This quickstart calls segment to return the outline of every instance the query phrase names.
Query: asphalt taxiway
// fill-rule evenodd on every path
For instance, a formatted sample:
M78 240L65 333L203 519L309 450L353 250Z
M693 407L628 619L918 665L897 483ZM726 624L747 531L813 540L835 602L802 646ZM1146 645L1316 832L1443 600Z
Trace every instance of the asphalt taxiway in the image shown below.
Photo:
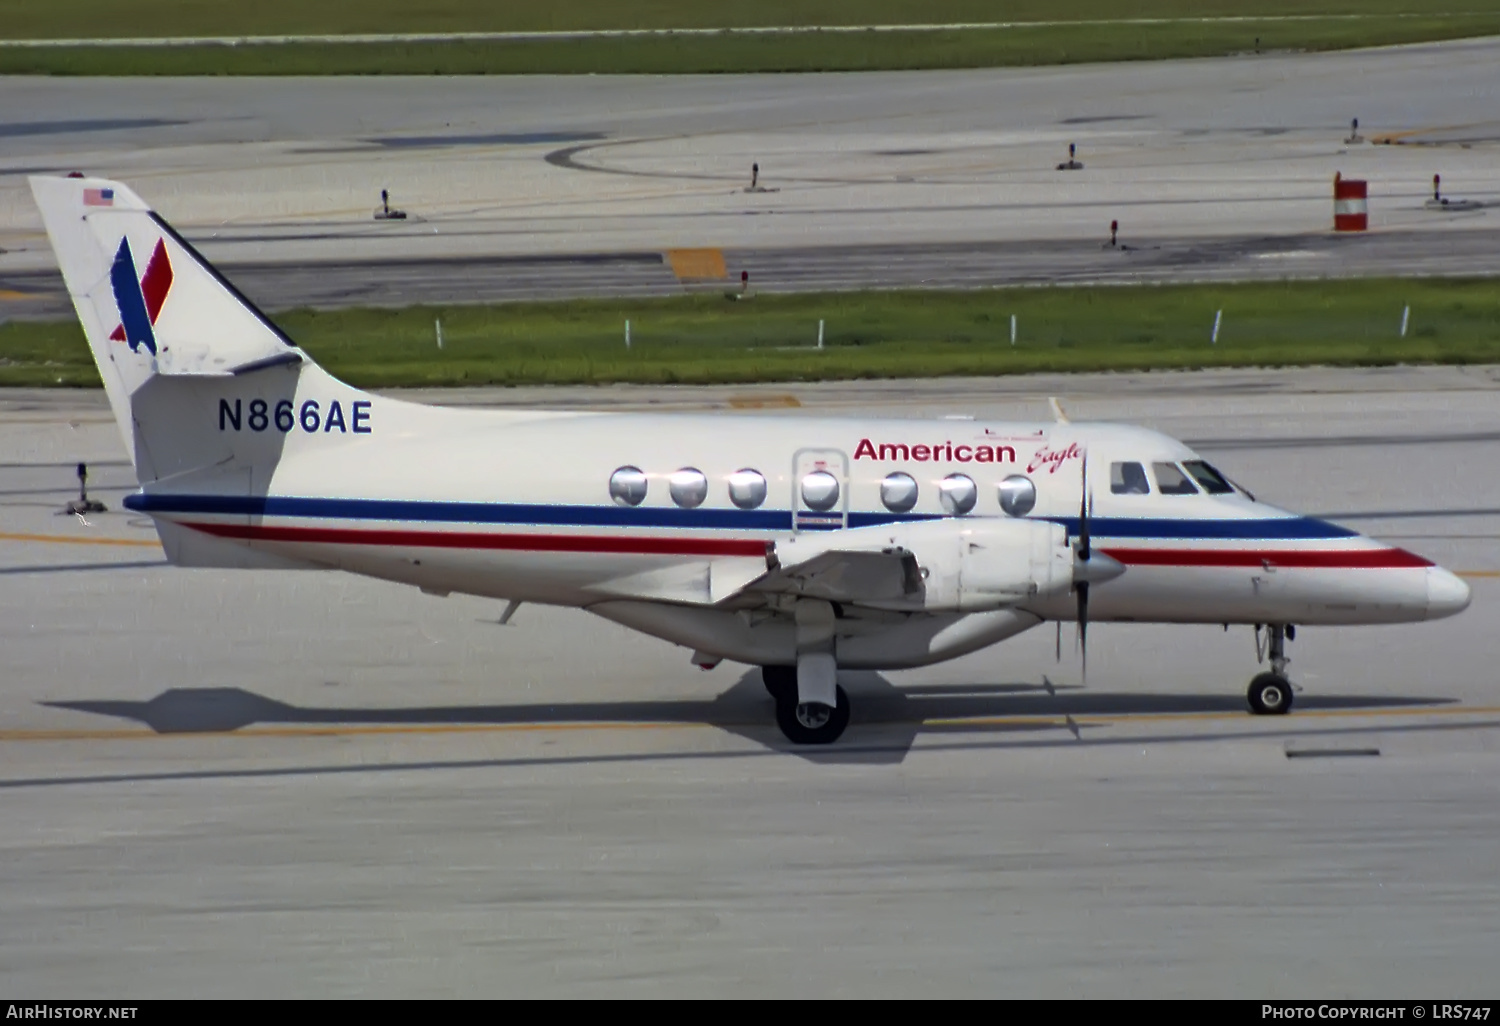
M761 290L1095 281L1500 273L1499 39L1352 52L1050 68L831 75L118 80L0 78L0 214L0 314L55 317L68 307L25 182L27 174L81 170L127 181L265 308L501 300L582 295L663 294L748 273ZM1332 236L1334 174L1369 182L1369 231L1357 240ZM673 261L674 251L715 250L723 262ZM376 220L382 188L405 220ZM1451 203L1431 206L1434 173ZM1074 144L1080 169L1059 171Z
M1184 437L1261 498L1367 530L1464 573L1475 593L1472 608L1453 619L1404 627L1303 630L1291 648L1299 703L1287 718L1250 717L1242 692L1256 665L1249 631L1119 624L1093 628L1086 684L1067 629L1060 663L1048 628L951 664L905 673L848 675L855 720L833 749L796 751L779 737L761 684L742 666L698 671L683 651L577 612L525 606L502 628L498 605L324 573L200 572L166 567L149 527L119 506L133 480L101 395L92 392L0 391L0 990L32 996L989 996L1486 997L1494 965L1500 765L1499 608L1500 368L1257 371L670 389L471 390L410 395L435 402L639 409L1044 418L1055 394L1074 419L1129 419ZM82 459L108 512L81 519L60 513Z

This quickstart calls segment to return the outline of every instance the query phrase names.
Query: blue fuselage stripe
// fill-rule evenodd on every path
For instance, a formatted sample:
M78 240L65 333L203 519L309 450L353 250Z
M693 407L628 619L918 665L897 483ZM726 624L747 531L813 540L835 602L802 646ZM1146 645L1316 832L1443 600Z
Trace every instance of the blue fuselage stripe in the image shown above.
M790 530L792 514L789 510L687 509L648 507L450 502L402 500L154 494L138 493L125 497L125 507L143 513L384 521L414 523L449 523L540 526L778 531ZM1314 518L1206 519L1126 518L1097 517L1090 521L1091 535L1116 539L1228 540L1312 540L1356 537L1358 533ZM849 512L849 528L944 519L933 514ZM1050 518L1074 535L1080 530L1078 518Z

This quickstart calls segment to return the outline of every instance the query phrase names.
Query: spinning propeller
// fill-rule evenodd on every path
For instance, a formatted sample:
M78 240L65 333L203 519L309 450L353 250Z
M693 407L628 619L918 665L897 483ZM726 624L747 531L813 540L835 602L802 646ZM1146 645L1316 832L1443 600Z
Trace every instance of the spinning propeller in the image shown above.
M1074 590L1077 596L1077 615L1079 644L1082 662L1082 675L1085 685L1087 678L1087 639L1089 580L1085 573L1092 558L1089 521L1092 510L1092 494L1088 487L1087 468L1087 453L1082 458L1082 483L1080 503L1079 533L1075 557Z
M1123 574L1125 566L1106 554L1093 554L1091 544L1091 524L1093 497L1088 484L1087 465L1087 452L1082 459L1079 529L1075 550L1073 576L1073 590L1077 597L1078 645L1082 660L1082 673L1085 684L1087 679L1087 637L1090 585L1095 582L1102 583ZM1060 660L1060 627L1059 623L1057 645Z

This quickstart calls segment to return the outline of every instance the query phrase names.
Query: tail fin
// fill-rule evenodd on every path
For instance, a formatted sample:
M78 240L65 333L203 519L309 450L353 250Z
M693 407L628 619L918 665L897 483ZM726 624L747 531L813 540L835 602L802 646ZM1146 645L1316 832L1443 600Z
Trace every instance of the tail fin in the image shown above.
M135 457L130 398L155 376L228 376L270 365L302 362L306 355L212 267L133 191L121 184L98 178L32 177L30 186L133 461Z

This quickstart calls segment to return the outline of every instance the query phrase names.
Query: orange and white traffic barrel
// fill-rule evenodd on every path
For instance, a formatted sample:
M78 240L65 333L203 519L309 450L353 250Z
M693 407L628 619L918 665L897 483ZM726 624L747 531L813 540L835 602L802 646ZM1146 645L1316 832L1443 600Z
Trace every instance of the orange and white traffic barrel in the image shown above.
M1366 231L1368 226L1367 182L1363 180L1342 179L1341 174L1336 174L1334 181L1334 231Z

